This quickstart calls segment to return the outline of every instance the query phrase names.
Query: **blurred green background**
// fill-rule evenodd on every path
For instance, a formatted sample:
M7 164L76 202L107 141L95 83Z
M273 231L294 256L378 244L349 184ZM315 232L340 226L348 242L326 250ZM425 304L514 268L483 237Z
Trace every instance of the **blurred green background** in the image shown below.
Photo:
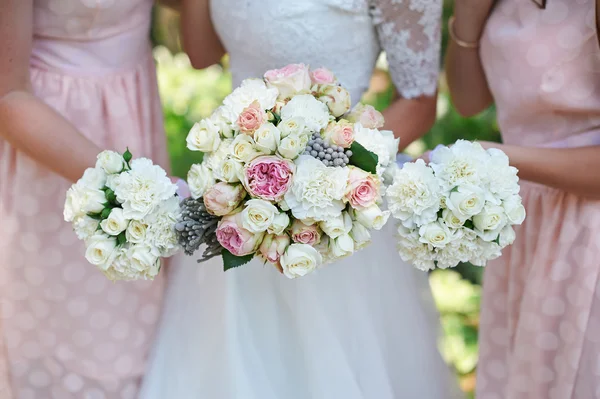
M188 57L180 51L178 28L178 17L175 12L157 6L154 11L154 21L152 35L155 46L154 52L157 63L159 87L162 99L166 129L174 175L185 176L191 164L202 160L198 153L187 151L185 147L185 138L193 123L209 115L231 90L231 77L227 67L227 56L222 63L203 70L194 70L190 65ZM436 270L430 274L430 283L441 317L444 335L440 343L440 349L446 361L455 369L462 388L471 396L475 385L474 371L477 365L477 341L482 269L466 264L451 270ZM414 156L439 144L450 144L460 138L499 141L500 137L495 120L495 111L492 107L474 118L463 118L455 110L450 102L443 73L440 82L437 123L422 139L410 145L406 151ZM362 99L380 110L386 109L394 93L387 71L385 56L381 56L373 76L369 90ZM444 7L443 52L448 41L447 22L452 10L452 2L447 0Z

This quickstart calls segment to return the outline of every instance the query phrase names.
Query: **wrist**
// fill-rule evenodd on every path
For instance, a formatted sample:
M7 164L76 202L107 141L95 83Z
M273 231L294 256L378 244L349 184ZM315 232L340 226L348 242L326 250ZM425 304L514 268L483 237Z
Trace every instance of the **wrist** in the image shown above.
M487 19L487 13L483 13L478 10L468 9L470 8L464 9L456 8L454 15L455 20L453 28L454 30L454 34L461 40L467 42L479 42L483 32Z

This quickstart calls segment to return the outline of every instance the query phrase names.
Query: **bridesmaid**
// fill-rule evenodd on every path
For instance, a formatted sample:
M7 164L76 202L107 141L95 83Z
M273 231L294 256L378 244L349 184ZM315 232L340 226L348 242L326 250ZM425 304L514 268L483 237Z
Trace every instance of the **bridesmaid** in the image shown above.
M1 0L0 5L0 226L0 398L5 399L92 398L132 398L136 395L162 302L163 282L161 277L152 283L112 284L83 259L83 247L62 217L65 190L91 165L100 149L124 150L128 145L136 156L148 156L165 168L168 164L160 105L149 37L152 0Z
M504 256L486 267L481 321L480 362L478 370L477 397L483 399L537 398L541 399L600 398L600 57L597 4L592 0L499 0L494 6L492 0L455 0L455 17L449 22L452 40L446 62L447 77L453 100L458 110L465 116L475 115L495 101L504 144L483 143L488 147L500 148L507 153L522 178L522 195L528 214L526 221L517 232L517 241L504 251Z

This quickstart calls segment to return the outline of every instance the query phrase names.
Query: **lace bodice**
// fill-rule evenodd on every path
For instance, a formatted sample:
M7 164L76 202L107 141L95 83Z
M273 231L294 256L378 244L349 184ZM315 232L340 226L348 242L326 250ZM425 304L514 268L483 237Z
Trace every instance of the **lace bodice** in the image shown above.
M397 90L403 97L411 98L435 93L438 78L440 50L440 23L443 0L264 0L260 1L244 0L213 0L211 4L212 18L217 31L230 56L230 63L235 86L244 78L261 76L268 69L280 67L289 63L305 63L315 67L325 66L335 73L343 85L350 90L353 102L357 102L369 86L370 78L378 56L382 50L386 52L392 78Z

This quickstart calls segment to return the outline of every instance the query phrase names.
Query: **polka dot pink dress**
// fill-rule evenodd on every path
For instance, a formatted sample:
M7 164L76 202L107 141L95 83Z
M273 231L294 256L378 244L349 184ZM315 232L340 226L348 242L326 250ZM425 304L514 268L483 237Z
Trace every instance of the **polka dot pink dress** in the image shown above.
M70 184L0 140L0 398L27 399L100 399L135 398L158 317L163 294L163 281L112 284L83 258L84 248L62 216L65 193ZM166 168L167 162L166 147L149 35L152 0L34 0L34 39L31 60L31 79L36 95L63 115L102 148L124 150L127 145L136 156L148 156Z
M504 252L504 256L488 266L485 271L477 387L477 399L600 399L600 202L532 183L522 182L522 193L528 217L517 233L517 242ZM500 0L489 19L482 42L481 55L487 77L497 105L499 125L506 143L534 147L576 147L600 144L600 49L595 28L595 0L548 0L546 10L539 9L531 0Z

